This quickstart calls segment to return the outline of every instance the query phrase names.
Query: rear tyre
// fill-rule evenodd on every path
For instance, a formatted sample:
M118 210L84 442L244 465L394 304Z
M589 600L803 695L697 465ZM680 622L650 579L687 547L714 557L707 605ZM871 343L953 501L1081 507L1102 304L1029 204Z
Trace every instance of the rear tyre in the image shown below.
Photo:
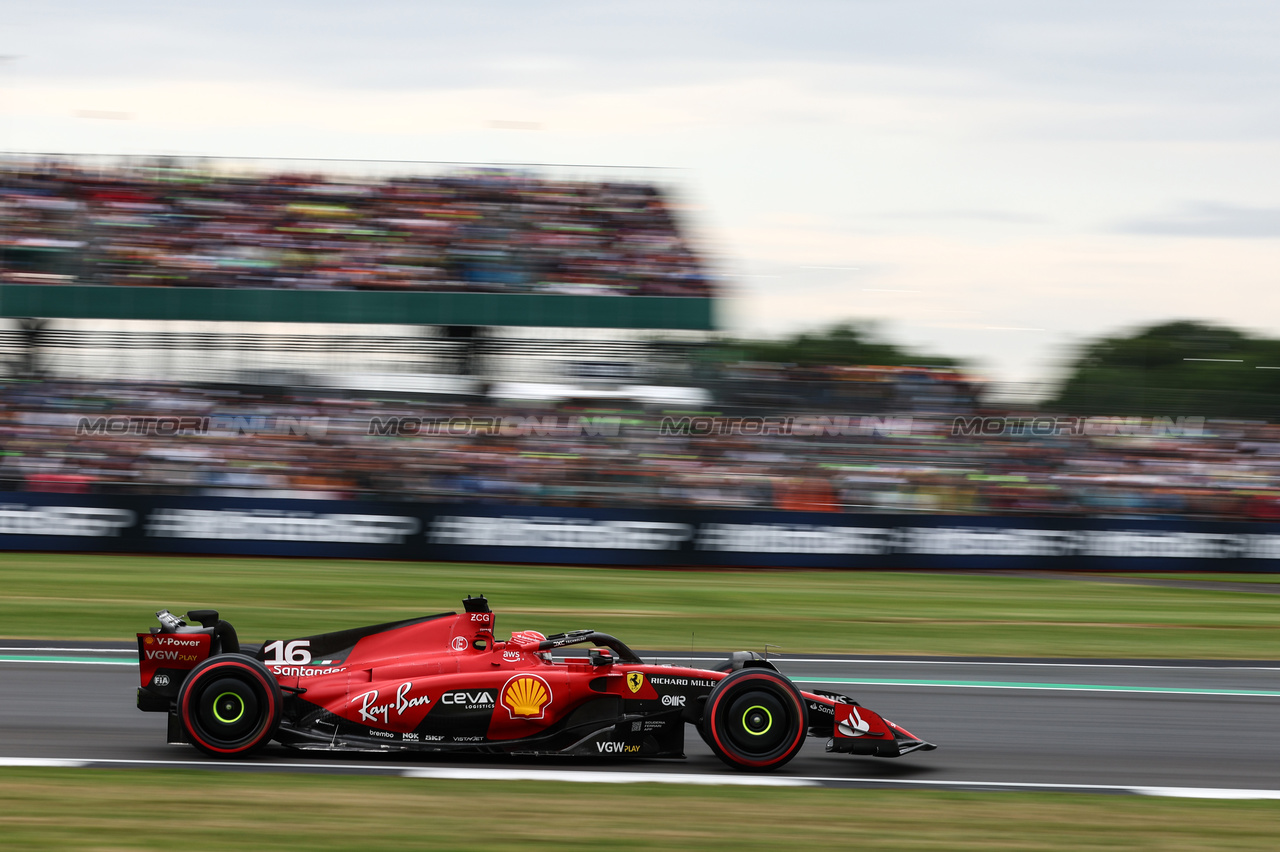
M791 760L801 749L805 740L807 714L801 693L787 678L776 672L761 667L736 671L720 681L708 698L700 730L703 738L719 758L733 768L760 771L777 769Z
M282 693L276 681L262 663L247 656L226 654L210 658L195 667L183 682L177 701L179 720L190 742L203 752L216 757L241 757L258 750L271 740L280 724Z

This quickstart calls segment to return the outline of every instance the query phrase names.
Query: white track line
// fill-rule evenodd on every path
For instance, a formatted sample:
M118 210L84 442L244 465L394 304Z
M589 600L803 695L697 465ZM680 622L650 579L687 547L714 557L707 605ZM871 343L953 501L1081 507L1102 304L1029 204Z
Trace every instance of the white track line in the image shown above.
M1136 686L1072 684L975 683L917 682L858 680L851 684L848 679L829 679L796 677L791 679L798 684L816 684L842 686L874 686L908 688L1043 691L1087 692L1102 695L1110 694L1177 695L1211 697L1238 697L1275 698L1280 694L1272 690L1195 689L1170 687L1140 687Z
M945 788L984 791L1031 791L1044 790L1084 793L1126 793L1149 796L1208 799L1257 800L1280 800L1280 790L1267 789L1047 783L969 780L918 780L825 776L787 776L605 771L490 768L414 767L397 771L401 777L430 780L527 781L579 783L660 783L693 785L798 787L851 784L896 788ZM70 768L116 766L169 768L182 767L233 769L255 767L271 769L395 771L395 767L384 764L322 763L269 763L257 764L202 760L169 760L79 759L0 757L0 767L43 768Z
M1182 670L1186 669L1280 671L1280 666L1228 666L1153 664L1136 664L1063 662L989 661L957 660L913 660L846 658L806 658L777 656L770 658L770 662L781 664L796 663L923 665L1052 667L1071 668L1165 669ZM726 662L727 656L709 657L692 657L685 655L650 655L647 659L673 663L684 661L693 662Z
M1152 787L1132 787L1131 790L1138 795L1208 799L1259 800L1280 800L1280 790L1260 790L1225 788L1190 788L1159 786Z
M24 758L13 757L9 758L0 758L0 767L43 768L79 768L87 765L88 761L67 759L37 758Z
M32 658L28 659L0 659L0 665L9 664L75 665L122 666L138 666L138 660L65 660Z
M807 658L778 655L771 660L780 664L795 663L906 665L998 666L1031 667L1146 669L1183 669L1280 671L1280 666L1235 666L1179 665L1155 663L1138 663L1130 664L1108 663L1032 661L921 660L878 659L860 658ZM57 652L71 654L136 654L136 648L4 647L0 647L0 653ZM676 654L649 655L650 660L676 664L682 662L723 662L727 660L727 655L708 657Z
M259 763L229 760L178 760L85 758L83 759L51 759L46 762L53 764L63 763L76 766L94 765L129 766L169 768L209 768L232 769L257 766L272 768L295 769L322 768L327 769L346 769L388 771L396 769L394 765L383 764L327 763L287 763L265 762ZM39 758L8 758L0 757L0 766L45 765L41 763L11 763L11 761L45 761Z
M1168 786L1078 784L1022 782L988 781L914 780L873 778L850 778L829 776L806 779L823 784L838 783L862 783L885 786L906 787L980 788L995 790L1049 790L1086 793L1095 792L1125 792L1140 795L1191 798L1280 800L1280 790L1271 789L1178 787Z
M628 783L655 783L721 786L811 787L820 783L813 779L779 776L606 771L453 768L416 768L403 771L404 777L422 779L508 781L627 784Z

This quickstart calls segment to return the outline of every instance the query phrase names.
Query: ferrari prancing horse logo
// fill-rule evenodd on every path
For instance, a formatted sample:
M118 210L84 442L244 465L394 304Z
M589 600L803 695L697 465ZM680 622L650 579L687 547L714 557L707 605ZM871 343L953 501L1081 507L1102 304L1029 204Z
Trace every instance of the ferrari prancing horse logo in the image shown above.
M626 677L628 687L632 693L637 693L643 686L645 681L643 672L632 671L628 673Z

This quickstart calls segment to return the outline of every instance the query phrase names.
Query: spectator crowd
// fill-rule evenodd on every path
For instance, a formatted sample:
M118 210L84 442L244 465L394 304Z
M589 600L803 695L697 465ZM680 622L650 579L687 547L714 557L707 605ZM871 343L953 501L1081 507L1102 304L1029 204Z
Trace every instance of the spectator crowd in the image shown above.
M971 424L983 412L1017 422L1018 411L981 412L976 388L954 369L742 363L719 366L701 379L720 410L669 412L652 403L588 402L533 405L306 388L267 390L228 385L31 378L0 383L0 490L303 497L363 500L485 501L566 506L687 506L843 512L1072 515L1280 520L1280 424L1209 420L1190 430L982 429ZM0 283L426 291L707 297L716 294L703 262L682 235L670 201L653 184L556 180L492 168L441 176L358 180L302 174L238 175L159 166L99 169L63 162L0 163ZM157 418L200 426L160 429Z
M1280 519L1280 426L1211 420L1183 434L1147 429L987 434L955 425L975 412L952 376L897 370L881 374L880 411L875 415L807 415L804 408L772 408L762 418L716 418L691 413L564 403L540 409L510 404L375 399L368 395L297 389L275 392L151 383L10 382L0 390L0 490L302 497L366 500L480 501L571 506L686 506L843 512L1072 515L1226 519ZM163 435L150 426L114 434L84 429L85 418L209 418L210 429Z
M710 296L713 288L703 262L681 233L669 199L652 184L542 179L520 172L486 169L443 176L354 180L314 175L233 176L173 168L92 169L63 162L0 164L0 282L237 288L451 291L641 296Z

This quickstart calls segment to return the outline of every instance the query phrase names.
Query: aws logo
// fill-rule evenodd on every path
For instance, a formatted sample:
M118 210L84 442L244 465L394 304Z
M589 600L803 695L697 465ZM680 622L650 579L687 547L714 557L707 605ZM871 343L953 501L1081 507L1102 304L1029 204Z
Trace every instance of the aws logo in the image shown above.
M549 684L541 676L530 674L519 674L510 679L503 688L500 695L500 703L509 710L511 718L542 719L546 709L553 700Z

